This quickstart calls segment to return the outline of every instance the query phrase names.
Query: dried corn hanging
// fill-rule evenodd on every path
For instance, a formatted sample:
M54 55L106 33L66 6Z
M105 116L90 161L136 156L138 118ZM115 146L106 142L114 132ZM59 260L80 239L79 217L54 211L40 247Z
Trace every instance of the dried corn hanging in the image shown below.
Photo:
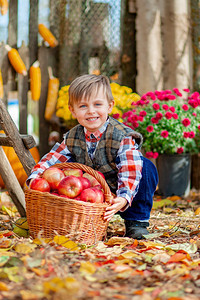
M1 15L5 15L7 13L8 9L8 0L0 0L0 3Z
M55 112L57 100L59 88L59 79L54 77L53 78L52 70L50 67L48 68L49 76L48 91L46 104L45 111L45 116L44 114L45 119L49 121L51 118L54 112Z
M55 37L47 27L43 24L39 24L38 27L39 32L40 34L43 38L48 44L51 47L56 47L58 44L58 42Z
M31 96L32 100L37 101L39 100L41 91L41 73L39 61L35 61L31 67L30 68L30 84Z
M2 99L4 95L3 84L3 82L1 70L0 68L0 98Z
M25 76L27 75L27 72L26 67L18 52L15 48L11 48L9 45L5 45L5 47L8 52L8 57L11 64L15 70L17 72Z

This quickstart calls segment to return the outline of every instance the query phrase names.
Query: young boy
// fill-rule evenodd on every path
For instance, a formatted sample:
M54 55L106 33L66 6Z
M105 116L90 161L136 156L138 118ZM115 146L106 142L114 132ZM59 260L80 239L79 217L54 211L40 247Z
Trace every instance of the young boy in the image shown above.
M103 173L112 192L116 194L116 198L113 199L111 204L106 210L104 218L109 221L115 213L119 212L121 216L125 221L126 232L124 236L140 239L148 233L149 219L153 201L153 195L157 186L158 178L157 171L153 163L141 155L140 149L142 142L142 136L128 127L107 115L111 113L114 103L109 81L107 77L102 75L82 75L74 80L71 84L69 90L69 108L73 116L78 120L79 124L67 132L61 144L56 143L50 152L44 156L38 164L33 169L27 181L36 177L46 169L56 163L71 162L78 162L89 166Z

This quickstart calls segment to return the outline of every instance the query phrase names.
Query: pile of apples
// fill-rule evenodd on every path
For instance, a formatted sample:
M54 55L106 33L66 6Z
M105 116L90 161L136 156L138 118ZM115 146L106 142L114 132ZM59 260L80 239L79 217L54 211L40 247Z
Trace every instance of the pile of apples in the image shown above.
M44 171L39 177L31 180L29 187L34 190L37 190L41 192L48 192L55 195L68 198L87 202L96 203L104 203L104 194L102 188L100 184L93 176L86 172L84 173L81 169L75 168L77 169L67 168L62 170L56 167L50 167ZM101 176L105 179L104 175L101 172L97 171Z

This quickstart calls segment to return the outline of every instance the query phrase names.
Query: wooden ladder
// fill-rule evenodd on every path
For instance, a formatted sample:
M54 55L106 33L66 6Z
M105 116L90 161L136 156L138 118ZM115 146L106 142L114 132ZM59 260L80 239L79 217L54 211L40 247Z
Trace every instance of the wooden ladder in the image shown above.
M32 135L24 135L20 134L17 127L11 117L5 105L0 98L0 125L2 130L4 130L5 134L0 134L0 174L3 180L7 190L21 216L26 216L25 198L24 192L20 185L10 164L6 155L3 150L2 146L13 147L28 177L30 175L31 171L35 164L35 162L29 150L37 145Z

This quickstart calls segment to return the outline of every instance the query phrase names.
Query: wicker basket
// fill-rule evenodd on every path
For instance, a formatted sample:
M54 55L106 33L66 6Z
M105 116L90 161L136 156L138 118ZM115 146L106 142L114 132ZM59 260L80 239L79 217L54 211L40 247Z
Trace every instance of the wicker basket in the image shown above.
M64 163L53 165L61 169L68 167L69 168L78 168L90 174L96 178L102 186L104 191L105 203L101 204L85 202L66 198L47 193L42 193L42 192L29 189L25 190L25 195L27 219L29 226L30 235L35 239L39 233L41 237L52 237L56 235L66 235L70 238L82 243L89 245L96 243L98 241L102 240L106 233L108 222L104 220L103 216L106 208L109 204L109 200L113 197L111 192L106 182L98 172L87 166L77 163Z

